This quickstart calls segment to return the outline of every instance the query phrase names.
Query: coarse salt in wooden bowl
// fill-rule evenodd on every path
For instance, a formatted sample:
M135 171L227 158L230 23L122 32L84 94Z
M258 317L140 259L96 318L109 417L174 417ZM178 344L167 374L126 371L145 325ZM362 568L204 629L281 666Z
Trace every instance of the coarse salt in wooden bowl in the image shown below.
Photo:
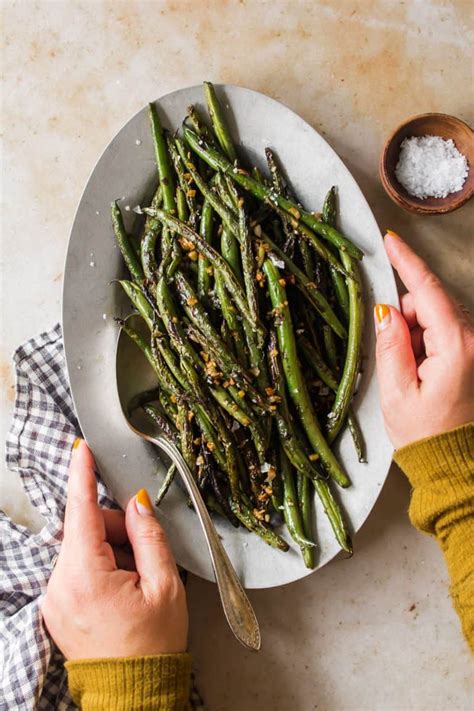
M474 133L468 125L458 118L443 113L427 113L413 117L399 126L390 137L386 143L381 155L379 167L380 177L385 190L394 202L405 209L420 214L443 214L457 209L469 200L474 193ZM454 192L443 198L429 197L422 199L409 194L405 188L398 182L395 171L399 158L401 144L405 138L424 135L438 136L446 140L452 139L458 151L464 155L468 161L469 171L461 190Z

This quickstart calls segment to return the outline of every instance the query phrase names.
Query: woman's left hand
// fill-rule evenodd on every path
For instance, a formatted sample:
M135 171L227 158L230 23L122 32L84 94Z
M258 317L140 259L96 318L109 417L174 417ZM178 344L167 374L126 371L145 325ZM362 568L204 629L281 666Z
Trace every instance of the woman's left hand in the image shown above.
M42 604L42 614L47 628L54 641L67 659L76 659L139 656L185 652L187 644L188 621L185 592L163 530L157 520L147 493L143 489L130 501L125 512L98 508L94 457L83 440L79 440L72 453L69 478L63 543ZM123 548L128 543L134 555Z

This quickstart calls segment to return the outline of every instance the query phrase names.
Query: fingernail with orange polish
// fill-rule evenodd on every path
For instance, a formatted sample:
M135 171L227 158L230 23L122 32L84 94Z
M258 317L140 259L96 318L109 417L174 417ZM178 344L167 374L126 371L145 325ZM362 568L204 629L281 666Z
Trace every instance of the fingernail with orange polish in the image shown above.
M385 232L387 234L395 237L401 239L399 234L392 230L388 229L386 229Z
M137 493L135 496L135 500L137 509L140 514L146 516L154 515L153 506L148 493L146 489L142 488Z
M391 320L391 316L390 309L386 304L377 304L374 308L374 314L376 326L378 331L384 330L389 324Z
M81 442L81 437L80 439L79 437L75 439L73 444L72 446L72 450L76 450L79 446Z

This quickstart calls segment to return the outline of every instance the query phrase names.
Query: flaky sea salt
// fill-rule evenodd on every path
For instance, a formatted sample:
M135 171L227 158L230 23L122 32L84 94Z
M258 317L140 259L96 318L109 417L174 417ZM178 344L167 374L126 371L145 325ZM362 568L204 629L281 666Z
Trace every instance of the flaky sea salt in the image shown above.
M271 262L277 267L281 269L285 268L285 263L280 259L272 252L269 252L268 255L270 259Z
M409 194L421 199L429 197L443 198L451 193L460 191L468 175L469 169L466 157L458 151L452 139L446 140L438 136L425 135L427 136L405 138L401 145L399 159L395 169L396 178Z

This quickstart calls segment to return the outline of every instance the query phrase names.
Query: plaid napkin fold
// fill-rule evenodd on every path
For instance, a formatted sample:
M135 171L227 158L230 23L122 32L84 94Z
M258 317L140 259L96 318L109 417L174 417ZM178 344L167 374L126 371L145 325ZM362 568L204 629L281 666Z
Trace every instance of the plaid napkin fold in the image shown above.
M46 633L41 620L40 597L45 591L61 543L66 497L67 475L72 444L80 432L71 397L65 364L61 328L59 324L51 330L31 339L17 349L13 356L16 370L16 397L12 422L6 445L6 461L9 469L18 472L27 496L47 522L39 533L33 534L26 528L11 521L4 512L0 511L0 711L40 709L67 711L77 708L69 695L63 656ZM103 507L119 508L100 478L98 484L99 505ZM190 707L204 709L197 691L193 689Z

